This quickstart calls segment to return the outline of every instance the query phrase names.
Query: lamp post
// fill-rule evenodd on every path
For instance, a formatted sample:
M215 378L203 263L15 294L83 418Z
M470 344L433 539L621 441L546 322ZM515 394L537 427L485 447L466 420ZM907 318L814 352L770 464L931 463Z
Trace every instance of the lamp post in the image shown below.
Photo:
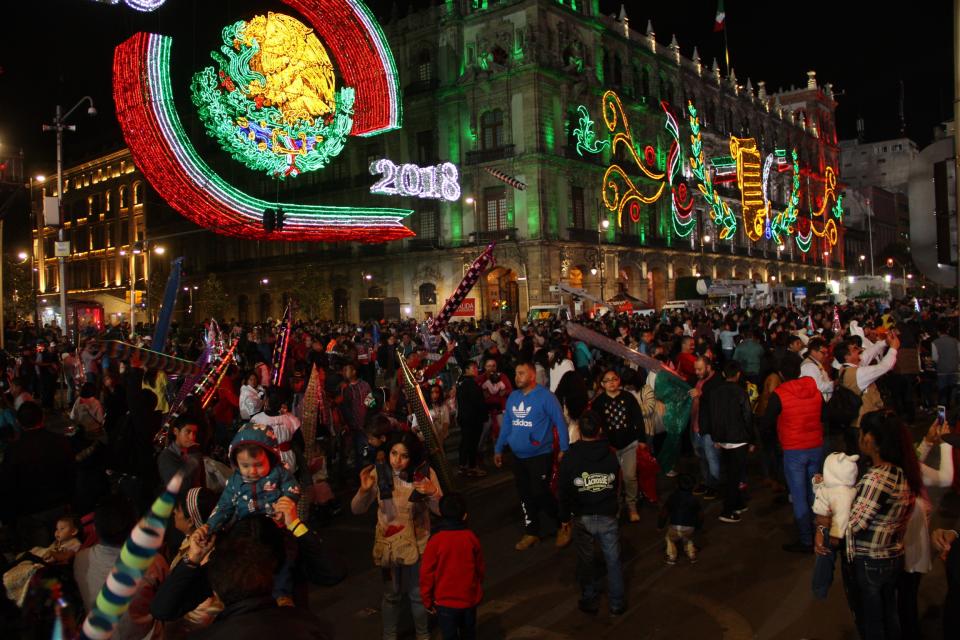
M610 221L605 218L599 222L598 226L597 257L597 261L599 270L600 282L600 297L601 301L605 301L605 258L602 246L602 233L609 229Z
M84 96L70 109L64 114L60 105L56 106L55 116L52 125L43 125L42 131L56 131L57 153L57 194L59 221L58 241L62 243L65 239L63 213L63 131L76 131L76 126L64 124L71 114L85 102L89 103L87 114L94 117L97 113L90 96ZM65 270L66 258L62 255L57 257L59 265L60 303L64 335L69 335L67 325L67 287Z

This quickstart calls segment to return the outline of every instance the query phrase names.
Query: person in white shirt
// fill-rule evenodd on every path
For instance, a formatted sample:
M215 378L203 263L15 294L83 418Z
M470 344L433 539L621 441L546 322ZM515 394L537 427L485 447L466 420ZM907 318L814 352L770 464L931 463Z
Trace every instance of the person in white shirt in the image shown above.
M256 373L250 373L247 377L246 382L241 388L239 398L239 410L240 418L245 421L249 421L253 416L261 412L263 408L263 404L264 392L263 387L259 385L260 379Z
M575 370L573 362L566 354L565 347L558 345L550 353L551 368L549 373L550 391L555 393L560 381L567 372Z
M899 336L892 331L884 341L879 341L866 350L853 343L845 342L839 344L834 351L835 359L842 364L838 383L846 387L861 397L860 413L851 426L857 429L864 414L884 408L883 400L875 382L894 367L900 343ZM890 347L878 364L872 365L862 364L874 360L886 347ZM854 373L849 373L852 368Z
M271 426L277 438L277 446L282 464L293 476L297 471L297 464L295 452L291 448L291 442L296 432L301 427L301 422L295 415L290 412L288 403L281 401L272 393L268 401L267 411L258 413L250 419L250 423ZM279 412L275 415L269 415L274 412L273 407Z
M821 337L816 337L809 340L806 356L801 364L801 377L809 377L815 380L818 388L822 395L825 403L829 401L834 391L834 383L830 378L824 365L829 353L826 343Z

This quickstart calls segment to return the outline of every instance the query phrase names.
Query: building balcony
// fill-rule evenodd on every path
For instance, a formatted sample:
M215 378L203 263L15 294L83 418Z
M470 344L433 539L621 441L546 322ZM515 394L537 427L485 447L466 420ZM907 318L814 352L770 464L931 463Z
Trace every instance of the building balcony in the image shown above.
M410 251L427 251L441 248L440 243L438 238L429 238L417 237L408 240L407 249Z
M564 147L563 155L567 159L591 163L600 166L606 166L606 163L604 163L602 154L597 154L585 153L582 155L577 152L576 144Z
M485 149L473 151L467 151L464 165L474 165L513 157L515 147L512 143L491 149Z
M568 240L576 242L581 242L593 244L597 244L599 242L597 230L579 228L575 227L571 227L567 229L568 235Z
M487 244L491 242L509 241L518 239L516 227L497 230L488 230L477 232L470 234L470 240L472 244Z

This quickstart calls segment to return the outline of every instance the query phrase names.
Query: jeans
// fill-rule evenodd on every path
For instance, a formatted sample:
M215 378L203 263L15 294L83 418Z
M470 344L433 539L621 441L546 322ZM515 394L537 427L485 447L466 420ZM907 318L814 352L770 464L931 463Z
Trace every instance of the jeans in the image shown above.
M860 597L860 615L856 616L862 640L899 640L901 636L897 602L897 579L903 567L903 557L884 559L873 559L858 556L853 561L854 572Z
M824 541L825 547L830 551L829 555L822 555L816 554L814 568L812 578L812 589L814 597L820 599L826 599L830 587L833 581L836 558L838 551L842 554L845 545L843 539L835 548L831 543L828 535Z
M813 545L812 519L813 520L812 508L814 497L811 481L814 475L821 472L823 464L823 447L817 447L809 449L800 449L784 450L784 473L791 497L796 525L798 529L799 539L802 544Z
M714 446L712 438L709 434L702 434L691 431L691 440L694 452L699 462L700 470L703 484L712 489L716 489L720 482L720 455L718 450Z
M616 451L616 455L619 462L622 473L622 489L627 508L631 510L636 510L638 492L637 469L637 452L638 444L636 441L621 449Z
M782 468L783 470L783 451L780 445L775 427L760 429L760 436L762 448L761 460L764 474L769 480L780 483L783 479Z
M552 452L529 458L515 458L514 473L517 490L519 494L524 517L524 529L526 534L540 537L540 511L546 511L552 518L557 519L557 505L549 486L551 477L553 458Z
M606 566L608 586L608 598L610 608L622 608L625 603L625 589L620 556L620 542L618 522L615 517L599 515L585 515L574 518L573 541L577 556L577 578L581 587L582 601L594 601L599 595L598 575L594 563L594 540L599 542Z
M723 514L728 515L743 508L745 504L740 487L740 481L742 474L745 469L748 450L748 446L744 445L739 447L731 449L724 448L720 449L725 479Z
M437 606L437 620L442 640L474 640L477 636L477 607L461 609Z
M483 424L472 421L464 420L460 421L461 438L459 452L459 464L463 467L475 468L477 465L477 458L481 435L483 431Z
M382 604L383 640L396 640L398 631L399 606L404 594L409 598L417 639L429 638L428 619L427 612L423 606L419 583L420 561L413 565L393 567L388 570L384 570L384 592Z

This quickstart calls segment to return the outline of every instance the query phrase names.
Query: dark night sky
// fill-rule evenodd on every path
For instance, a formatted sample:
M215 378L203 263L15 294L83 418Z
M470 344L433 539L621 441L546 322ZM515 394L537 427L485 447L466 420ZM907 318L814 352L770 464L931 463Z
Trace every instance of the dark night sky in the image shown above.
M768 91L806 83L806 70L816 69L820 83L832 82L839 96L840 137L854 137L856 117L865 118L867 140L898 136L899 81L904 83L907 134L923 146L931 140L933 127L950 116L953 94L952 67L952 3L946 0L924 0L886 5L875 2L835 0L829 4L726 1L730 58L740 82L766 80ZM4 4L4 32L13 36L0 42L0 143L6 156L12 148L23 148L30 171L52 171L55 157L54 134L41 132L42 123L50 120L57 102L69 107L85 94L93 96L101 115L88 119L83 108L70 119L80 130L67 134L65 152L67 164L121 144L110 95L112 47L138 29L174 33L177 37L197 40L197 31L215 34L224 23L251 7L271 8L279 3L248 0L171 0L156 14L142 15L126 7L98 4L90 0L15 1ZM722 57L722 38L712 31L716 0L673 0L661 2L625 2L633 27L642 31L651 18L660 43L667 43L674 32L686 57L696 44L706 65ZM379 17L390 15L390 1L372 0ZM608 14L619 12L620 1L601 0L601 9ZM205 35L193 44L198 51L208 51L213 43ZM202 28L192 27L195 15L208 23ZM420 6L428 0L411 0Z

